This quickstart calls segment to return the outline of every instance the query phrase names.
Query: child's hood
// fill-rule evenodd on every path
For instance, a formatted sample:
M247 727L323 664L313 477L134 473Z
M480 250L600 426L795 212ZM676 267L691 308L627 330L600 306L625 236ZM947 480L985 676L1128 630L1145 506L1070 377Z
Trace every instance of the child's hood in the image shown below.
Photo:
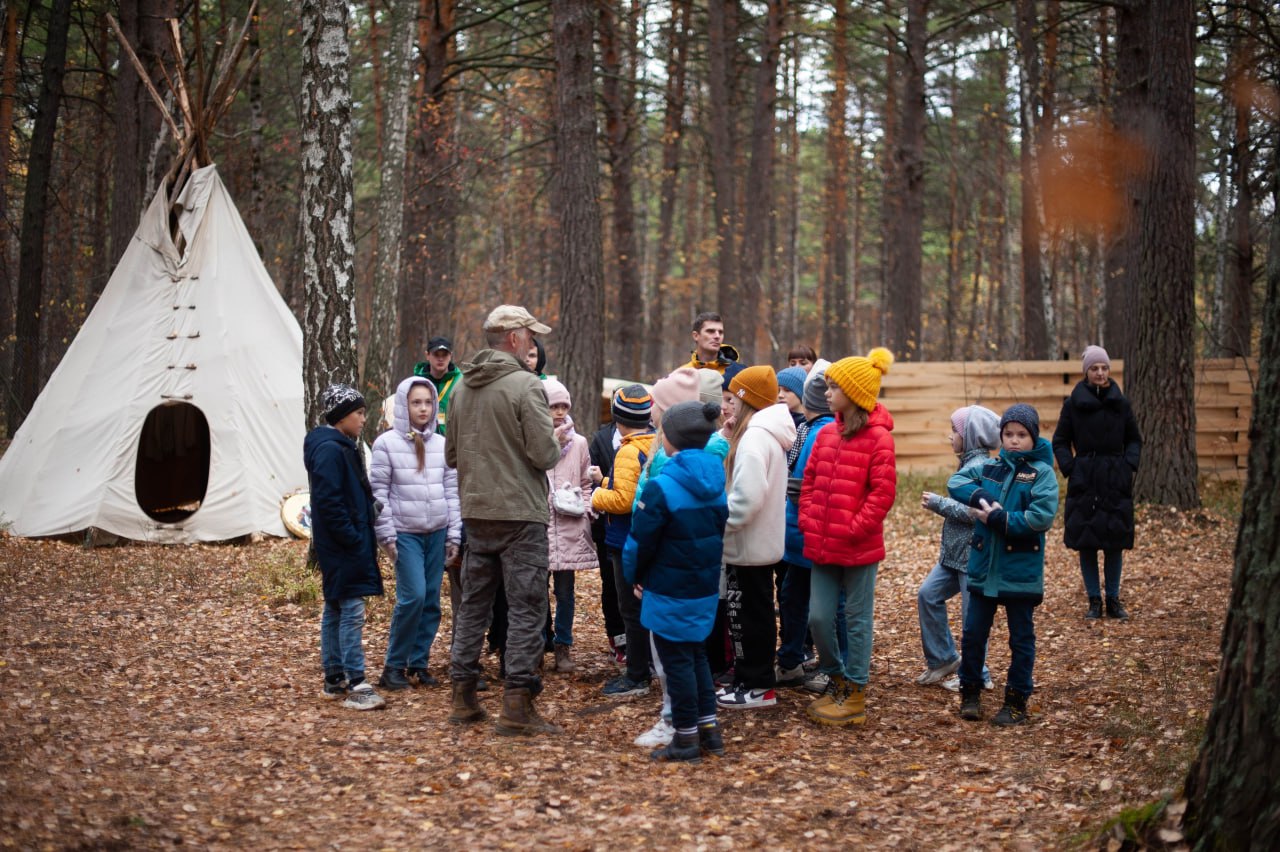
M979 405L969 406L965 427L962 433L962 443L963 451L966 455L975 451L986 452L1000 448L999 415L989 409Z
M654 431L644 431L640 432L634 432L621 437L619 448L628 444L635 444L640 453L644 453L648 455L651 449L655 435Z
M315 455L321 447L328 443L337 442L351 448L355 447L354 441L332 426L326 424L313 429L304 437L304 464L310 469L313 464Z
M1011 465L1016 465L1018 461L1025 460L1029 462L1036 461L1043 463L1052 467L1054 460L1051 444L1045 437L1038 437L1032 449L1023 451L1012 451L1002 448L1000 452L1000 458L1004 459Z
M765 431L781 446L784 451L790 449L795 440L796 434L796 425L787 407L783 404L778 403L759 410L753 415L748 425L748 429L761 429Z
M725 473L722 461L717 457L703 450L689 449L680 452L669 458L663 466L660 475L669 477L693 495L696 499L705 501L713 499L725 492Z
M528 372L526 368L510 353L492 349L480 350L471 363L463 363L460 368L463 375L463 381L469 387L481 387L513 373Z
M436 390L433 383L425 377L412 376L405 379L398 385L395 396L394 409L394 428L397 434L404 436L409 436L411 429L407 398L409 393L415 385L421 385L428 389L430 396L430 413L425 427L418 431L427 436L435 431L439 405Z

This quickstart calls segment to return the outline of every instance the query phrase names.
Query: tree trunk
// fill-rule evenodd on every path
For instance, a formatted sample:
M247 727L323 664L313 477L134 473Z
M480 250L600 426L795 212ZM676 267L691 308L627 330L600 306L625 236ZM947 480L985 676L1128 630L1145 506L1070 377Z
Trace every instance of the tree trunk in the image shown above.
M1046 97L1046 88L1040 54L1036 0L1017 0L1017 35L1020 86L1019 109L1021 181L1021 246L1023 293L1022 357L1030 359L1048 359L1052 349L1053 305L1048 266L1049 258L1043 200L1041 192L1040 162L1044 144L1045 117L1050 111Z
M950 88L951 113L948 123L949 150L948 161L948 235L947 276L945 298L945 321L944 354L945 360L953 360L956 356L957 325L959 321L961 245L964 236L959 195L959 160L958 153L960 149L958 114L959 110L958 71L957 64L953 56L950 72Z
M19 46L17 35L17 3L9 2L5 7L3 41L0 60L0 133L4 142L0 147L0 376L4 377L6 388L0 401L0 411L6 411L13 406L13 399L7 387L8 378L11 374L11 338L13 331L14 294L12 287L13 278L10 257L8 188L10 144L6 141L12 138L13 122L13 108L16 93Z
M599 204L592 38L594 29L593 0L552 0L552 30L556 61L556 160L555 177L559 227L557 258L561 306L559 327L555 329L556 348L562 368L559 375L578 404L585 431L595 426L594 405L600 394L603 377L603 259L601 214Z
M1235 196L1230 216L1230 247L1223 288L1221 349L1224 357L1248 357L1251 350L1252 322L1252 299L1254 254L1251 233L1253 198L1251 179L1253 164L1250 129L1252 113L1252 81L1248 70L1251 62L1241 37L1232 65L1234 73L1230 74L1228 94L1234 119L1231 158L1233 168L1231 182Z
M111 205L111 268L115 267L138 227L143 210L150 199L144 195L149 182L149 166L153 163L152 148L161 127L161 116L129 61L120 52L118 59L115 118L114 159L116 166ZM164 19L174 15L173 0L119 0L119 21L122 30L159 91L167 91L160 70L169 54L169 37Z
M887 344L901 360L914 360L920 357L922 326L922 243L924 208L924 141L926 122L925 86L928 0L907 0L906 54L902 70L902 92L900 114L892 156L892 191L898 199L896 216L886 229L888 237L886 246Z
M667 27L667 50L665 100L663 124L658 239L646 342L645 373L649 376L664 375L669 367L670 347L666 337L666 308L671 297L664 290L671 271L674 245L673 236L683 137L685 128L684 113L686 100L687 52L691 28L692 0L674 0L671 17Z
M398 288L399 336L393 363L392 375L407 376L424 352L427 341L435 335L454 336L457 298L457 223L459 207L458 160L454 138L454 97L445 75L455 50L454 20L456 0L420 0L418 36L420 63L416 137L413 152L414 195L408 209L411 274L404 276L414 284Z
M713 203L717 240L717 306L725 320L728 334L735 336L744 332L740 321L756 322L754 317L744 318L738 307L740 292L736 284L735 226L737 215L734 190L734 172L736 161L731 125L733 119L731 107L729 51L732 45L728 35L729 17L737 13L737 0L708 0L708 73L710 136L710 166L713 188Z
M1104 330L1103 342L1112 358L1126 358L1132 353L1136 334L1137 290L1138 286L1137 231L1145 199L1145 180L1136 164L1138 156L1118 158L1116 178L1123 211L1115 230L1110 236L1107 249ZM1142 131L1142 116L1146 102L1148 50L1151 2L1143 1L1116 5L1114 91L1109 112L1121 144L1137 148Z
M303 162L300 214L303 248L304 318L304 386L307 426L321 421L320 394L327 385L338 382L354 385L358 379L354 273L355 253L353 234L353 162L351 132L350 48L348 38L348 5L340 0L301 0L300 17L303 40L303 84L301 101Z
M634 197L634 148L633 139L635 116L634 81L626 79L620 34L618 0L599 0L599 28L602 74L601 83L605 120L606 158L608 162L613 205L613 245L617 263L618 308L620 321L610 339L616 339L622 375L637 380L641 375L641 341L643 307Z
M1248 474L1236 544L1231 598L1222 638L1222 660L1204 741L1184 783L1188 806L1183 824L1195 850L1276 848L1280 843L1280 734L1275 723L1280 716L1280 653L1280 486L1280 332L1280 217L1272 216L1258 369L1249 434ZM1272 203L1280 202L1280 165L1272 164Z
M1129 363L1129 392L1144 441L1144 460L1135 480L1135 496L1138 500L1189 508L1199 505L1195 440L1194 273L1195 138L1194 133L1194 42L1195 8L1192 0L1150 0L1148 86L1142 138L1146 155L1146 198L1137 234L1138 282L1137 334L1133 358Z
M48 195L52 169L54 140L66 67L67 40L70 21L71 0L54 0L49 11L38 103L30 144L19 247L20 252L15 319L15 344L13 364L13 385L15 398L7 408L8 435L14 435L35 402L41 388L41 318L44 284L45 236Z
M762 358L758 346L759 331L768 330L774 318L761 313L763 293L768 221L772 207L775 116L774 111L777 94L777 74L780 50L787 16L787 0L768 0L763 44L760 49L761 59L756 69L756 85L751 130L750 161L744 197L744 220L740 275L742 318L737 333L742 344L744 362L753 363Z
M824 189L824 207L825 211L821 261L820 300L823 309L821 346L823 351L835 353L850 353L852 344L850 329L851 314L849 292L849 225L848 221L849 175L849 145L846 132L848 101L849 49L848 45L849 19L848 0L836 0L833 7L831 63L832 91L827 110L827 166L829 173Z
M267 124L264 112L263 101L261 63L256 63L252 70L246 85L249 110L249 195L247 209L248 229L259 255L263 255L263 240L266 236L266 225L264 219L266 208L266 192L263 160L264 142L264 130ZM260 49L260 14L255 14L250 22L248 51L251 56Z
M407 125L413 58L414 25L418 0L389 0L388 53L383 69L386 97L382 117L385 123L381 136L384 147L380 161L380 189L378 200L373 300L364 373L364 396L370 404L389 395L395 388L400 376L393 371L393 351L399 336L397 305L401 268L405 198ZM370 440L377 435L377 417L369 417L366 424L366 435Z

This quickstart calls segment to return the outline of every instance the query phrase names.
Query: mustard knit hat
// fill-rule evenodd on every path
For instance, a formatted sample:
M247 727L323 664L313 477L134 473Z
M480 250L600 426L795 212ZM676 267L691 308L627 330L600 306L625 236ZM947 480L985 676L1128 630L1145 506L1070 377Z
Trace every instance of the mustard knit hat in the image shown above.
M769 365L758 365L745 368L736 374L730 382L729 391L758 411L777 403L778 385L775 370Z
M829 384L835 384L857 406L869 412L874 409L880 389L882 375L887 373L895 358L887 348L878 347L871 350L866 357L847 357L839 360L826 369L825 378Z

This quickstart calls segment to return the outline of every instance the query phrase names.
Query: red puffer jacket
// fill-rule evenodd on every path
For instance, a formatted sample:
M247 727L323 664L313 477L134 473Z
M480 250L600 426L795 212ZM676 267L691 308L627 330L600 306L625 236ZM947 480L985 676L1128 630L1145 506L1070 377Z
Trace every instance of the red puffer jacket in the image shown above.
M843 419L839 416L819 432L806 467L800 496L799 525L804 535L804 556L816 564L859 566L878 562L884 558L883 522L896 498L895 446L892 436L893 420L887 409L878 403L869 416L868 425L848 440L841 437Z

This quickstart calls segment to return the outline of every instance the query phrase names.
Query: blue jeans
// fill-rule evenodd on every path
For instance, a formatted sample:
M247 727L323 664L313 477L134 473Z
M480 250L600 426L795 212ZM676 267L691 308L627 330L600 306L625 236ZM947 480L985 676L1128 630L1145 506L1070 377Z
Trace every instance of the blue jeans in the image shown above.
M969 607L965 617L962 639L961 665L959 675L962 686L981 685L987 645L998 606L1005 608L1009 631L1009 643L1011 658L1006 680L1007 687L1028 696L1032 692L1035 651L1034 610L1038 603L1035 599L999 599L976 594L970 594Z
M365 612L365 602L363 598L358 597L339 600L324 600L321 623L321 647L322 665L326 676L344 675L351 684L364 679L365 664L362 646L362 634Z
M700 721L711 721L715 719L717 706L711 672L703 642L673 642L655 634L650 634L666 675L667 691L670 697L672 724L677 730L687 732L695 730Z
M575 572L570 570L550 572L555 603L553 636L555 644L569 646L573 645L572 630L575 608Z
M862 566L814 565L812 570L809 624L818 651L820 671L829 675L841 675L860 686L868 682L873 636L874 596L878 563ZM838 655L837 614L842 591L844 596L847 622L845 629L847 648L842 661Z
M428 665L430 647L437 633L441 619L440 593L443 579L446 528L430 533L398 533L396 541L396 602L392 617L384 665L388 669L401 670L406 669L425 670Z
M1123 549L1103 551L1104 557L1105 594L1108 598L1119 599L1123 557ZM1093 598L1100 597L1098 569L1098 552L1093 550L1083 550L1078 553L1084 586L1088 597Z
M953 662L960 657L948 622L947 601L958 594L961 598L961 624L964 624L969 605L969 597L966 572L953 570L937 562L920 586L917 597L918 615L922 644L926 665L930 669L936 669ZM982 670L984 681L989 674L985 662Z

